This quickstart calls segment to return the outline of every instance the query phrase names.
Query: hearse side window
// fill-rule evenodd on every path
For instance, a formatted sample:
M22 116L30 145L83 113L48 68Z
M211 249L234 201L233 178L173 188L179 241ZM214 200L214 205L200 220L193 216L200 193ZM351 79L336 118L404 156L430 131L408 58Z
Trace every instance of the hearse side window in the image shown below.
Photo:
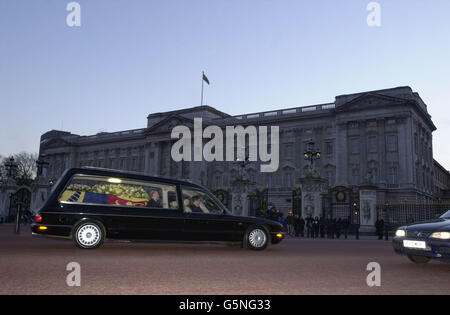
M77 174L73 176L59 197L60 203L92 204L101 205L139 207L151 208L178 209L176 186L168 184L156 182L151 182L122 178Z
M189 213L204 213L221 214L223 210L216 202L215 200L211 198L208 194L200 190L190 188L182 187L182 191L184 208L184 212Z

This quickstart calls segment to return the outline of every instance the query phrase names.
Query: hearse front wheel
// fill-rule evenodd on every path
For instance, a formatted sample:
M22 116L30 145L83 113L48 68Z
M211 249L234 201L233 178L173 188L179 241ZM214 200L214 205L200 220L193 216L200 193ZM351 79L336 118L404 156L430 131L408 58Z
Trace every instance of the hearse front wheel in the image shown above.
M247 232L245 236L244 243L245 246L250 249L255 250L263 250L268 246L269 242L269 236L266 230L262 227L251 227Z
M86 249L93 249L101 246L104 240L104 231L103 227L99 224L91 221L87 221L82 223L77 226L73 235L73 239L75 243L79 248Z
M422 256L418 256L408 255L409 260L417 264L423 264L428 263L431 259L427 257Z

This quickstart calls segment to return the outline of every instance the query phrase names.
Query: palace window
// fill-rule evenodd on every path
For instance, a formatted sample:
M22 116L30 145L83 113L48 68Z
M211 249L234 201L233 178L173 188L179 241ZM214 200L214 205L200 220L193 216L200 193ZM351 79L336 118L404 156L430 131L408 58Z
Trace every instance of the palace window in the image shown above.
M370 153L376 153L377 151L377 137L375 136L370 136L368 139L368 149Z
M287 172L285 175L285 187L287 188L291 188L293 187L292 174L291 172Z
M414 135L414 150L417 155L418 153L418 136L416 132Z
M352 170L352 184L355 185L359 185L360 181L360 173L359 169L356 169L356 168Z
M349 128L354 129L359 127L359 126L358 122L350 122L349 124Z
M367 124L368 127L377 127L377 121L373 120L371 122L370 120Z
M389 168L388 181L389 185L397 185L398 183L398 171L397 167L391 167Z
M293 149L292 145L286 145L285 150L286 158L292 158L293 154Z
M422 176L423 182L423 186L422 186L425 190L426 188L426 172L424 169L423 174L423 178Z
M269 188L273 187L272 178L272 174L267 174L267 185Z
M353 154L358 154L360 153L359 146L359 138L352 138L354 139L350 139L350 152Z
M373 167L375 168L370 168L370 170L372 177L372 183L376 184L377 183L379 182L379 175L378 168Z
M387 145L387 151L393 152L397 151L397 135L388 135L386 139Z
M331 186L334 184L334 172L332 171L326 171L326 178L328 181L328 185Z
M326 142L325 149L326 154L329 155L333 155L333 143L331 142Z
M221 185L221 177L220 175L216 175L215 178L216 187L220 187Z

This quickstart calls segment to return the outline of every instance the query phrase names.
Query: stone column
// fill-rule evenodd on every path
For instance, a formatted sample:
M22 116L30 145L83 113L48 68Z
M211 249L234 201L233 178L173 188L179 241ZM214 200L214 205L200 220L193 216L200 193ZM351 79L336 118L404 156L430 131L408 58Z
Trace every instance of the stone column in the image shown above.
M152 147L151 143L146 143L144 149L145 150L144 157L144 173L146 174L150 174L151 172L151 166L150 155L151 147Z
M154 158L152 162L152 175L160 175L159 165L158 164L161 158L162 158L160 154L161 150L161 146L160 142L154 142Z
M17 186L16 182L12 178L8 178L4 189L2 192L3 196L3 201L0 205L0 216L3 217L4 221L8 218L9 214L10 203L11 199L10 198L11 194L15 192L18 186Z
M43 204L47 198L51 187L48 182L48 179L42 176L39 176L34 182L32 188L32 193L30 206L30 210L33 212L37 212L39 209Z
M248 189L247 185L243 184L234 184L231 190L232 192L231 210L234 215L247 216L248 216L249 212L248 205Z
M375 223L377 219L377 215L376 210L377 199L376 186L368 185L363 185L365 186L360 186L359 191L359 195L360 201L359 199L360 215L360 222L361 232L373 232L375 229Z
M335 155L337 163L336 168L336 183L344 183L348 182L348 146L347 125L344 121L336 124L336 145L334 149L333 155Z
M322 198L321 193L327 188L327 183L326 179L311 177L300 178L300 183L302 195L302 216L305 217L309 215L321 217L322 213Z

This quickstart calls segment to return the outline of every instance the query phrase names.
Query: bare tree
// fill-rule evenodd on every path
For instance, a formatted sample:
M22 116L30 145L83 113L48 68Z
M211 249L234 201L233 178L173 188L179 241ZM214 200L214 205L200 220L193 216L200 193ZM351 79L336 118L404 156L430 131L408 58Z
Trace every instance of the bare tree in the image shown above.
M16 161L18 167L17 169L17 173L16 177L19 179L24 180L32 180L36 177L37 171L36 160L38 159L38 155L36 153L22 152L15 155L14 154L15 163Z
M13 155L14 161L17 165L16 173L15 178L20 181L29 181L33 180L36 176L37 170L36 161L38 157L37 153L21 152L20 153ZM1 164L0 165L0 178L5 180L7 173L5 165L10 159L5 157L0 157Z
M5 163L5 159L1 154L0 157L0 183L5 181L6 179L6 170L4 165Z

